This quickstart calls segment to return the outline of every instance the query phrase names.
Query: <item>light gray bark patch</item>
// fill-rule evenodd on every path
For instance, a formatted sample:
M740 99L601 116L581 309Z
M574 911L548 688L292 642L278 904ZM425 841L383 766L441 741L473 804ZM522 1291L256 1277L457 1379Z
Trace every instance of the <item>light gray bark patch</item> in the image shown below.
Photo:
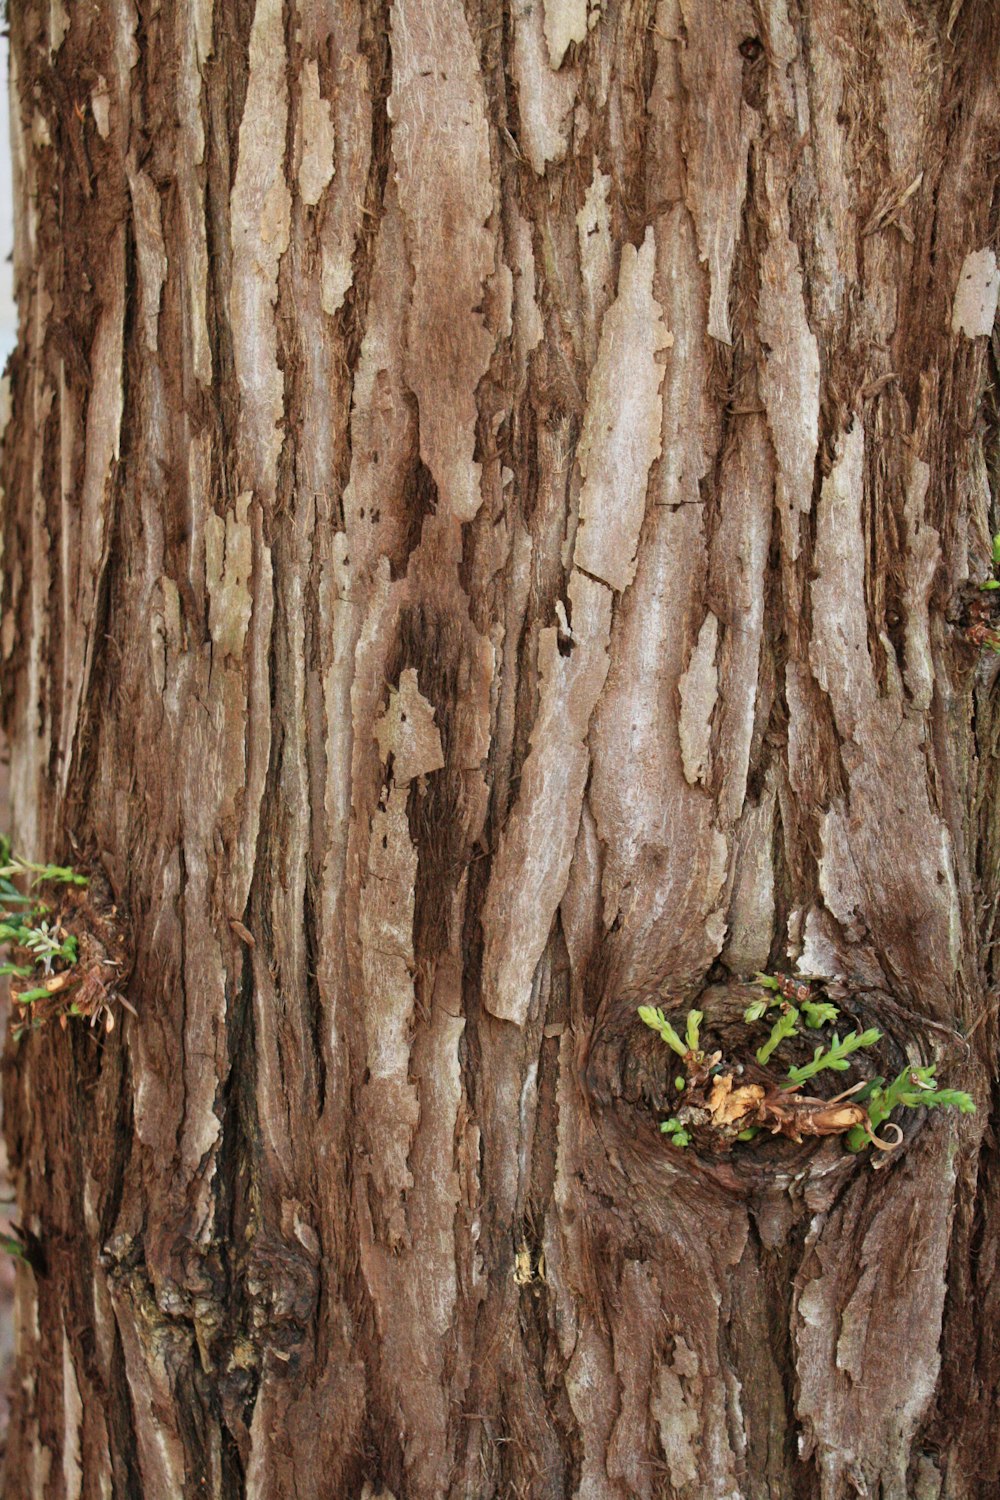
M614 295L610 211L608 196L611 185L611 176L600 171L599 160L594 156L592 177L583 206L576 215L583 289L583 301L586 323L587 360L592 364L596 358L599 336L604 315Z
M727 906L729 931L723 957L732 973L751 974L766 967L771 947L775 913L774 869L775 791L773 778L765 788L758 804L748 803L736 831L732 859L732 879Z
M531 746L522 775L518 799L498 842L483 914L484 946L483 969L484 1003L494 1015L523 1025L530 1006L533 976L547 940L553 917L565 890L579 822L589 760L585 742L591 716L608 672L607 646L611 625L611 593L604 585L574 569L569 587L575 645L567 658L559 653L556 627L543 629L539 643L540 707L531 733Z
M930 482L930 467L912 453L909 457L905 499L906 531L906 559L904 605L905 633L904 673L906 684L915 707L924 710L930 709L933 695L934 671L930 634L929 603L935 577L941 558L941 540L939 532L925 520L925 504Z
M434 707L419 693L417 669L407 667L401 675L398 689L390 689L388 707L374 729L383 765L392 757L392 772L394 785L401 786L418 776L440 769L445 763L440 734L434 720Z
M932 1140L924 1144L931 1161L898 1164L895 1170L908 1176L917 1192L922 1181L934 1181L934 1193L920 1192L919 1206L909 1190L887 1193L880 1174L865 1173L829 1216L816 1218L809 1236L795 1306L795 1339L799 1413L807 1427L806 1452L814 1451L824 1496L838 1494L848 1479L866 1483L870 1491L904 1498L912 1437L932 1398L940 1363L939 1342L945 1295L945 1270L955 1181L949 1123L940 1117ZM865 1200L874 1193L881 1199L874 1218ZM878 1314L890 1297L895 1311L891 1320Z
M686 671L679 678L680 714L678 728L685 777L691 786L706 781L708 775L712 716L718 696L718 672L716 662L718 639L718 619L709 611L703 622Z
M521 145L534 172L542 177L548 163L562 161L567 150L574 103L579 82L577 70L570 68L557 73L551 66L543 33L543 8L539 0L513 0L514 36L512 52L512 72L518 91Z
M240 433L242 466L247 488L254 489L265 506L274 496L284 408L284 378L278 363L277 333L274 320L279 263L288 245L291 202L284 166L288 102L283 0L258 0L250 36L249 78L240 135L238 160L231 198L232 240L232 273L229 308L235 366L241 401Z
M819 429L820 366L818 345L807 319L799 254L792 238L784 179L770 163L766 172L768 216L768 244L762 260L758 326L764 348L760 374L760 389L766 406L778 467L775 501L781 518L785 551L793 562L800 550L800 516L811 511Z
M951 835L935 809L927 777L926 732L920 717L906 712L893 645L884 637L878 642L887 666L887 690L883 695L876 681L868 638L865 590L865 539L862 521L864 437L859 423L838 442L835 464L824 482L817 521L810 662L818 684L829 694L839 733L850 743L843 752L850 789L849 801L836 796L821 820L823 851L819 880L828 907L848 930L859 920L868 926L878 951L885 951L898 978L936 1014L952 981L960 945L960 919ZM794 777L804 771L811 708L808 694L789 677L789 762ZM919 900L920 920L903 917ZM870 826L861 814L869 809Z
M674 342L662 319L662 311L653 294L656 237L650 227L639 252L630 245L623 246L617 298L604 319L596 367L588 384L586 409L578 456L583 482L574 563L619 591L629 586L635 574L635 556L645 508L649 469L661 450L661 409L659 394L663 373L657 356Z
M646 528L634 582L622 601L613 639L611 668L592 731L593 769L589 800L605 852L602 882L605 927L623 917L618 943L622 985L654 985L668 972L679 984L711 962L725 932L720 903L727 861L727 842L717 828L712 800L685 779L676 715L678 684L686 664L685 635L692 630L703 595L705 563L702 507L684 505L675 510L656 508Z
M719 506L725 522L716 529L710 548L708 598L719 601L726 614L726 626L719 654L719 703L715 717L717 736L716 764L720 767L719 814L721 827L737 821L744 806L756 717L759 711L763 654L765 576L771 537L774 480L773 459L763 416L754 413L741 422L721 468L719 479Z
M104 288L106 303L98 323L91 355L91 388L86 410L86 443L77 539L78 592L68 619L64 623L64 695L60 742L63 785L68 781L81 705L88 685L95 649L93 626L100 585L108 561L109 492L113 466L119 457L123 400L123 351L125 299L124 230L114 233L108 251L108 278Z
M372 81L368 61L361 43L361 9L355 0L341 0L336 6L309 3L311 44L332 59L333 85L329 95L331 128L336 142L335 173L323 197L319 234L321 259L320 294L323 311L330 316L338 312L353 281L353 256L365 224L367 184L372 155Z
M552 69L560 69L567 47L573 42L580 43L586 39L588 16L588 0L544 0L544 30Z
M252 494L246 491L237 498L235 510L223 517L213 510L207 517L205 527L206 588L209 596L209 626L213 641L224 659L229 656L236 664L242 661L245 639L252 609L251 581L253 544L248 515Z
M952 318L952 331L971 338L991 334L995 320L1000 292L1000 273L995 252L990 248L968 253L962 265L954 298Z
M810 659L817 682L830 696L843 731L851 736L859 717L872 703L876 692L868 644L865 590L865 542L861 515L864 454L864 430L858 422L838 443L835 462L823 484L817 522L815 561L817 576L812 588L814 619Z
M307 58L300 74L301 95L298 122L298 186L303 202L311 206L318 204L335 171L335 132L330 103L321 96L317 60Z

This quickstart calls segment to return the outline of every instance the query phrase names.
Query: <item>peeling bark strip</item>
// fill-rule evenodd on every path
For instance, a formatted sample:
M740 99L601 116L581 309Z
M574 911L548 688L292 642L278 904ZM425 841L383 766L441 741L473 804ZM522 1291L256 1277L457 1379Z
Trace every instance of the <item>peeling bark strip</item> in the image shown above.
M18 1362L3 1492L13 1500L326 1500L330 1495L405 1500L989 1497L997 1476L1000 1177L993 1082L998 1072L996 680L968 633L999 529L996 313L1000 15L990 0L936 7L892 1L516 0L506 9L447 0L20 0L10 11L20 333L2 459L2 690L20 848L99 861L132 928L134 1010L110 1036L42 1031L6 1053L4 1111L21 1223L43 1250L44 1274L17 1267ZM976 1116L910 1112L905 1143L878 1174L831 1140L741 1142L720 1158L667 1145L656 1128L675 1081L634 1010L732 1007L736 979L773 968L834 980L900 1067L936 1062L943 1082L977 1095Z

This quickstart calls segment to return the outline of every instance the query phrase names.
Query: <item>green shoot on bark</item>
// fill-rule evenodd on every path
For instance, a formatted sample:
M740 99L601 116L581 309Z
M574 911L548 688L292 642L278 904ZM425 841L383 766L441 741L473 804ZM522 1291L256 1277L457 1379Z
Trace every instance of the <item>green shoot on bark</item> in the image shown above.
M835 1031L829 1043L816 1045L811 1061L789 1067L784 1081L746 1079L743 1067L735 1058L727 1064L720 1050L707 1056L700 1039L704 1013L693 1008L687 1014L683 1038L658 1007L641 1006L637 1014L683 1060L686 1073L672 1076L676 1098L669 1117L660 1122L660 1132L679 1148L695 1142L712 1150L731 1142L750 1143L759 1133L782 1134L799 1143L805 1135L840 1135L851 1152L860 1152L873 1143L890 1152L903 1138L895 1125L898 1140L890 1144L876 1133L897 1108L950 1107L965 1113L975 1110L973 1099L964 1091L936 1087L933 1065L905 1069L889 1086L878 1076L828 1101L797 1090L822 1072L842 1073L849 1069L856 1054L881 1042L882 1034L875 1026L841 1036ZM802 1026L813 1033L833 1023L841 1012L831 1002L811 998L814 981L786 976L756 976L767 994L744 1009L744 1019L749 1025L774 1012L771 1033L756 1053L757 1064L766 1067L784 1040L801 1035Z
M766 1064L782 1041L797 1034L799 1018L799 1011L789 1003L786 1010L777 1018L767 1041L755 1052L757 1061L762 1067Z
M1000 533L993 536L992 545L992 563L995 571L1000 569ZM1000 579L994 577L988 579L980 585L981 591L991 591L1000 589Z
M674 1028L666 1019L660 1007L640 1006L637 1011L640 1019L660 1036L680 1057L685 1058L691 1053L697 1054L699 1050L700 1025L704 1014L696 1010L689 1011L686 1024L685 1040L682 1040Z
M836 1020L840 1013L837 1007L826 1001L819 1001L805 1000L799 1003L804 1025L810 1029L817 1029Z
M839 1014L838 1008L826 1001L819 1001L803 996L801 992L808 988L807 982L798 982L760 973L754 976L755 982L771 993L753 1002L744 1011L744 1020L749 1024L763 1018L769 1010L782 1003L783 999L795 999L799 1007L803 1024L810 1029L817 1029L835 1020Z
M0 835L0 945L14 951L0 966L0 976L14 981L10 990L14 1014L13 1035L17 1041L29 1027L35 1027L54 1014L64 1026L66 1016L81 1013L73 998L81 977L77 970L79 956L77 936L62 924L76 908L66 901L66 891L60 892L53 907L40 897L39 887L87 888L88 878L70 867L29 861L13 854L8 836Z
M872 1046L881 1039L881 1033L873 1027L859 1034L853 1031L841 1040L835 1033L830 1049L824 1049L821 1045L816 1048L811 1062L788 1070L788 1078L791 1084L802 1084L826 1069L839 1072L844 1071L850 1066L849 1059L851 1054L861 1048Z
M885 1087L883 1079L876 1079L865 1102L872 1128L875 1132L897 1107L910 1108L933 1108L948 1107L957 1108L960 1113L973 1113L977 1107L968 1093L958 1090L937 1088L934 1077L935 1064L921 1067L909 1067L903 1070L891 1084ZM868 1136L862 1127L856 1126L845 1136L848 1149L855 1152L862 1150L868 1143Z

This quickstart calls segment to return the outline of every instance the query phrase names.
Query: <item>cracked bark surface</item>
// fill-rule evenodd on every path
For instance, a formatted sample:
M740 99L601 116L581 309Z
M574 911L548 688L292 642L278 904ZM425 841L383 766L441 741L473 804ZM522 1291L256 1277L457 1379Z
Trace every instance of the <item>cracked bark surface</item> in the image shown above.
M18 0L10 8L20 330L3 451L2 690L19 849L99 863L132 927L134 1009L108 1037L46 1029L4 1053L4 1112L21 1220L44 1247L44 1274L17 1268L18 1363L4 1481L9 1499L319 1497L792 1497L969 1500L994 1494L998 1469L997 824L995 668L962 635L959 599L988 576L997 512L996 334L1000 15L990 0L511 0ZM885 1171L827 1141L706 1159L666 1147L656 1130L665 1063L634 1013L642 1000L679 1012L753 970L790 966L844 981L900 1051L976 1095L978 1114L919 1118Z

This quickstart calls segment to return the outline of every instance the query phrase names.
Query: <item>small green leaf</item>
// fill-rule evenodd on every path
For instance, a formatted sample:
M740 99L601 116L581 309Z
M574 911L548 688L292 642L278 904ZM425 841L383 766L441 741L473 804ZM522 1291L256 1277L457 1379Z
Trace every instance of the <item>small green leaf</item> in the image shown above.
M1000 566L1000 532L993 536L992 547L992 559L995 566Z
M780 984L778 980L772 976L758 972L754 977L755 982L771 990L776 991L780 990Z
M696 1052L699 1047L700 1025L704 1017L703 1012L693 1009L688 1012L685 1037L689 1051Z
M989 579L980 585L981 591L991 591L1000 589L1000 580L994 579Z
M69 867L61 867L53 865L26 865L24 868L37 872L33 882L33 886L47 882L70 884L84 887L88 885L88 878Z
M638 1014L643 1023L658 1033L662 1039L681 1057L686 1057L688 1049L676 1031L666 1019L660 1007L640 1006L638 1010Z
M669 1137L672 1144L682 1148L688 1146L691 1141L691 1136L681 1123L675 1119L669 1119L661 1122L660 1131Z
M676 1091L680 1092L684 1090L686 1086L686 1080L680 1076L675 1076L674 1085Z
M12 996L19 1004L26 1005L34 1002L38 1000L49 998L49 991L44 988L32 988L22 993Z
M738 1133L736 1139L739 1141L748 1141L753 1139L759 1132L761 1127L750 1127Z
M871 1028L859 1034L852 1031L842 1040L835 1034L830 1048L826 1050L821 1046L816 1048L811 1062L788 1070L787 1076L791 1084L804 1083L825 1069L841 1072L849 1067L849 1057L857 1050L874 1045L882 1036L878 1030Z
M808 1029L817 1029L836 1020L839 1014L839 1009L829 1002L806 1000L801 1003L801 1010L804 1023Z
M756 1055L757 1062L762 1066L766 1064L776 1049L784 1039L796 1035L799 1018L799 1012L794 1006L788 1005L787 1010L780 1014L773 1026L768 1040L757 1050Z
M752 1003L744 1010L744 1020L748 1025L764 1017L770 1005L775 1002L766 999L762 999Z

